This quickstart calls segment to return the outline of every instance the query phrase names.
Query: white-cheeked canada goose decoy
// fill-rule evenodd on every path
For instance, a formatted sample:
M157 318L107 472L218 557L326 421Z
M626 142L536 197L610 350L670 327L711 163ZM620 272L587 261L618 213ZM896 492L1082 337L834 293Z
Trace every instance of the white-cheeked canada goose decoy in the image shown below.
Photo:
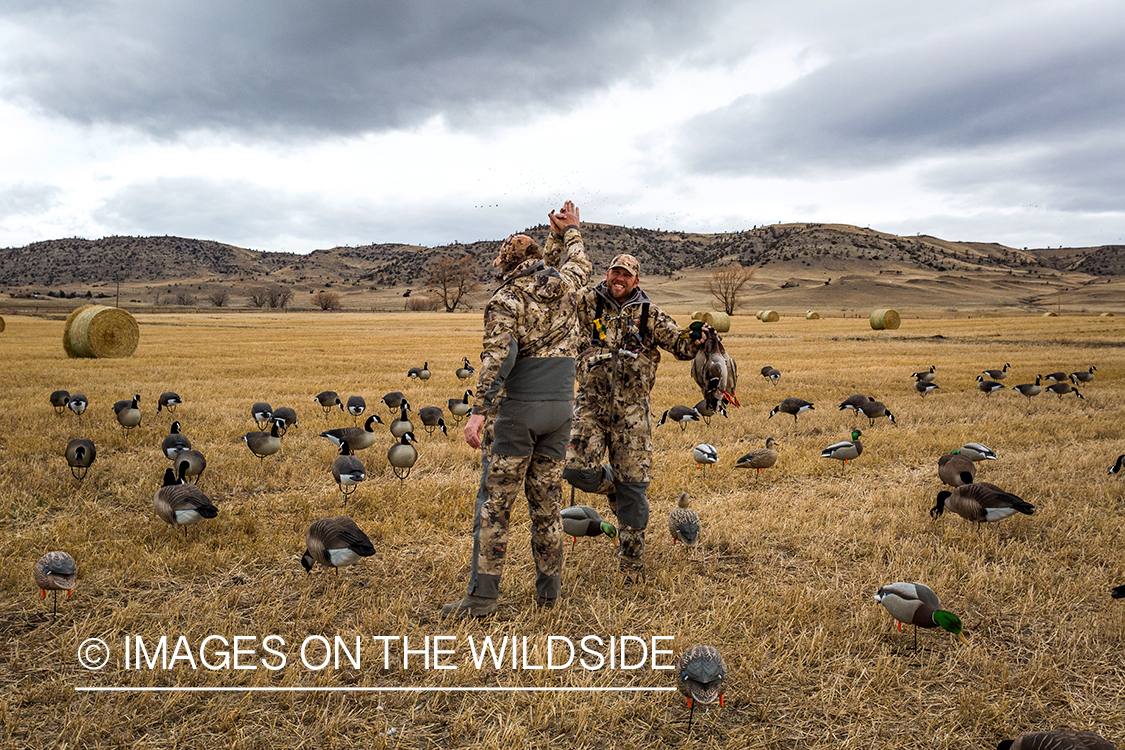
M690 548L697 546L701 533L701 521L696 511L691 508L691 501L688 493L681 493L677 506L671 511L668 521L669 530L673 540L673 544L680 542Z
M179 452L192 449L191 440L180 432L181 426L180 421L174 421L170 427L170 433L162 441L161 449L166 458L174 461Z
M702 400L693 407L705 424L710 425L712 416L713 417L717 414L722 416L728 418L727 410L723 401L718 402L713 408L709 407L706 400Z
M179 480L174 470L170 468L165 471L163 485L154 493L153 504L156 515L170 525L184 527L199 523L205 519L215 518L218 514L218 509L212 502L196 485Z
M1125 599L1125 585L1120 585L1113 588L1111 593L1112 598L1119 599Z
M977 379L977 389L989 396L993 393L1006 388L1001 383L991 380L985 380L983 375L978 375Z
M709 705L718 702L721 708L724 704L725 680L727 668L719 651L713 647L705 645L696 645L684 651L678 662L676 678L677 688L687 701L689 709L689 730L692 724L695 704Z
M1118 456L1115 463L1109 469L1107 473L1112 475L1121 473L1123 468L1125 465L1125 454L1123 454Z
M1094 373L1096 370L1096 366L1091 366L1085 371L1077 371L1070 374L1069 379L1073 382L1081 382L1086 383L1094 381Z
M352 452L347 440L341 442L339 449L339 455L334 461L331 467L331 473L338 486L339 490L343 493L345 507L349 495L354 492L357 486L365 480L366 474L363 464Z
M987 460L998 460L998 456L994 451L983 444L978 442L969 442L961 446L958 451L961 455L976 463Z
M760 373L762 377L768 380L772 385L776 385L780 378L781 374L779 370L769 365L766 365L761 368Z
M845 467L848 461L857 458L863 452L863 445L858 438L863 434L861 430L856 429L851 432L851 440L838 442L831 445L824 449L820 455L823 458L830 458L842 461Z
M876 399L860 394L856 394L845 399L839 406L839 410L852 410L854 414L860 414L859 407L867 403Z
M765 447L752 450L737 460L735 464L736 468L755 469L755 478L765 469L770 468L775 465L779 455L776 447L777 441L773 436L766 439Z
M273 415L269 421L277 425L281 435L285 434L289 428L298 426L298 420L297 415L294 409L290 407L279 407L273 411Z
M71 555L63 551L53 551L45 554L33 565L33 577L35 585L39 588L41 598L45 598L48 590L53 592L53 604L52 617L57 616L57 599L58 591L66 591L68 598L77 583L77 570L75 561Z
M1068 376L1067 373L1060 371L1056 371L1045 376L1045 379L1057 382L1068 380Z
M346 404L346 410L355 420L362 415L366 409L366 403L364 397L359 395L353 395L348 397Z
M1040 394L1043 389L1041 384L1042 376L1037 373L1035 383L1020 384L1012 387L1013 390L1026 397L1030 401L1032 397Z
M1066 394L1073 392L1079 400L1085 397L1068 381L1062 382L1057 382L1047 387L1046 390L1051 393L1056 395L1059 400Z
M388 450L387 457L395 476L403 480L408 476L418 457L417 449L411 443L415 442L415 438L412 432L406 432L401 437L400 441L392 445Z
M466 390L461 399L450 399L446 402L450 412L454 418L455 423L459 423L461 419L468 415L471 411L472 407L472 391Z
M349 516L336 516L313 521L306 534L306 549L301 559L301 564L309 574L315 564L334 569L338 576L339 568L355 564L363 558L374 555L376 551L370 539Z
M945 490L938 492L936 506L930 510L931 517L937 519L947 508L967 520L977 524L978 530L982 523L999 521L1019 513L1029 515L1034 515L1034 506L1017 496L987 482L976 482L955 487L952 492Z
M463 357L463 366L456 369L455 374L457 378L463 381L471 377L475 374L475 368L470 363L467 357Z
M206 459L203 453L198 450L190 449L181 452L176 455L174 462L178 478L183 482L191 481L198 484L207 465Z
M1107 740L1092 732L1064 730L1043 731L1027 732L1018 736L1013 740L1004 740L998 743L997 750L1116 750L1116 746Z
M353 452L365 449L375 444L379 435L372 429L375 423L384 424L378 415L372 414L367 419L363 428L354 427L338 428L321 432L320 436L332 441L338 448L346 440Z
M701 388L703 397L712 407L722 401L739 406L739 401L736 395L737 377L737 368L733 359L726 351L717 333L708 327L704 340L692 361L691 372L693 378Z
M158 399L157 413L165 409L174 414L176 407L182 404L182 398L175 392L168 391L161 394Z
M389 428L392 435L396 438L400 438L405 434L409 432L413 432L414 427L408 416L407 407L405 404L401 407L400 416L392 421Z
M49 400L56 414L61 416L65 413L70 397L69 391L65 390L55 390L50 395Z
M275 419L270 432L255 431L245 434L242 438L253 454L263 461L265 457L277 453L281 447L280 420Z
M771 411L768 418L772 418L775 414L782 413L793 415L795 425L796 424L798 415L807 411L816 409L812 403L799 398L790 397L785 399L776 407Z
M617 530L613 525L603 520L599 513L591 507L583 505L574 505L561 509L560 514L564 534L571 536L575 544L578 537L597 536L603 535L613 539L617 536Z
M927 395L940 388L939 385L933 382L921 380L916 380L913 386L915 391L919 393L923 398Z
M88 399L85 394L76 393L70 395L66 407L79 418L81 424L81 417L88 407Z
M317 402L321 407L324 413L326 419L333 408L345 409L336 391L324 391L314 396L313 400Z
M880 587L874 597L892 616L899 624L906 623L914 626L914 650L917 650L917 629L940 627L956 636L967 646L968 642L964 635L962 621L954 614L944 609L936 593L926 585L915 582L897 582Z
M425 362L418 375L419 379L424 382L430 379L431 375L431 372L428 367L428 362Z
M936 378L935 366L931 365L928 371L921 371L910 374L916 381L929 382L933 382Z
M656 426L661 426L669 421L681 424L681 430L685 429L688 422L701 420L701 416L695 408L683 405L677 405L665 410Z
M89 468L96 458L96 449L92 440L84 438L76 438L69 441L64 454L72 475L79 481L83 480Z
M1008 373L1007 372L1010 367L1010 363L1005 363L1002 369L990 369L982 371L982 377L985 378L996 381L1002 380L1006 378Z
M136 427L141 423L142 415L138 405L140 398L139 394L128 400L122 400L115 402L112 408L120 425L126 430L130 430Z
M940 480L945 484L952 487L957 487L974 482L976 466L973 461L961 454L959 450L955 450L940 457L938 463L938 472Z
M397 392L390 392L384 395L381 400L388 408L392 413L396 410L403 408L409 409L410 407L403 393Z
M428 434L432 435L435 429L440 429L443 434L448 434L444 418L444 412L440 407L434 406L419 408L418 415L422 424L425 428Z
M273 417L273 410L271 405L267 402L255 402L251 408L251 414L253 418L260 430L265 428L270 422Z
M697 466L710 466L718 461L718 454L717 449L712 444L698 444L693 448L692 455L693 459L697 464Z
M876 420L882 417L887 417L893 425L896 421L895 417L882 402L876 401L869 401L859 407L859 411L869 418L869 426L873 426Z

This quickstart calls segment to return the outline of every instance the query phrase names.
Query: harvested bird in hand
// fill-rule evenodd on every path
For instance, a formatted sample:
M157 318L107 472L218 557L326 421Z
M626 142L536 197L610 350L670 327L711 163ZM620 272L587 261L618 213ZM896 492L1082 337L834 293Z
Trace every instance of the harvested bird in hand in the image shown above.
M704 400L713 411L724 401L740 407L736 394L737 370L735 362L726 351L718 335L709 327L705 329L702 321L694 321L691 326L687 335L694 338L696 332L706 335L692 362L692 377L701 387Z

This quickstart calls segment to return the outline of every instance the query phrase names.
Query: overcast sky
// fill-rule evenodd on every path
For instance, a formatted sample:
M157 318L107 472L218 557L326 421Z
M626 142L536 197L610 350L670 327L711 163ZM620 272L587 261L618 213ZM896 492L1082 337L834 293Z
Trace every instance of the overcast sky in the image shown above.
M303 252L340 245L397 242L431 245L499 238L545 220L547 211L573 198L586 221L701 232L735 231L781 221L841 222L892 232L1027 247L1125 243L1125 12L1119 2L1007 0L931 3L822 0L741 2L459 0L5 0L0 6L0 247L70 236L178 235L266 250Z

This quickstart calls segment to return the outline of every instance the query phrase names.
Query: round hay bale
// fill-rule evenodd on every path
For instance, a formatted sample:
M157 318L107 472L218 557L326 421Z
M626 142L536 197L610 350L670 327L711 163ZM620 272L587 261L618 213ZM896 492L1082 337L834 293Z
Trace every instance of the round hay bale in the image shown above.
M1100 317L1114 317L1114 313L1110 312L1104 312L1100 314ZM0 318L0 331L3 331L3 322Z
M6 325L4 320L2 316L0 316L0 333L2 333L5 329Z
M818 312L814 311L808 311L806 315L806 320L819 320L821 316Z
M1058 317L1058 313L1053 311L1043 313L1043 317Z
M872 329L877 330L894 330L899 328L900 324L900 316L894 309L880 309L874 311L870 318L870 324Z
M758 311L756 314L756 318L760 320L762 319L762 316L765 311Z
M69 357L84 358L124 358L133 355L139 340L139 326L131 314L122 309L96 305L87 305L78 308L69 315L65 324L63 340L64 349Z
M691 315L691 320L695 321L698 320L704 320L704 316L706 313L702 311L694 311Z
M779 313L775 311L771 310L762 311L760 319L764 322L770 323L779 321L780 317Z
M729 332L730 328L730 316L723 312L705 312L701 319L713 328L719 333Z

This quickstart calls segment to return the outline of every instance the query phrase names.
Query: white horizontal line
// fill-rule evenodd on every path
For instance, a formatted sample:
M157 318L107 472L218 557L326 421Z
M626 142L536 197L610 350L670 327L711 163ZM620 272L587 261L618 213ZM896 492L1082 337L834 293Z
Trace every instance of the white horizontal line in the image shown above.
M74 686L75 692L311 692L446 692L450 693L463 692L671 692L678 689L674 687L203 687L193 686L181 687L171 686L149 687L105 686Z

